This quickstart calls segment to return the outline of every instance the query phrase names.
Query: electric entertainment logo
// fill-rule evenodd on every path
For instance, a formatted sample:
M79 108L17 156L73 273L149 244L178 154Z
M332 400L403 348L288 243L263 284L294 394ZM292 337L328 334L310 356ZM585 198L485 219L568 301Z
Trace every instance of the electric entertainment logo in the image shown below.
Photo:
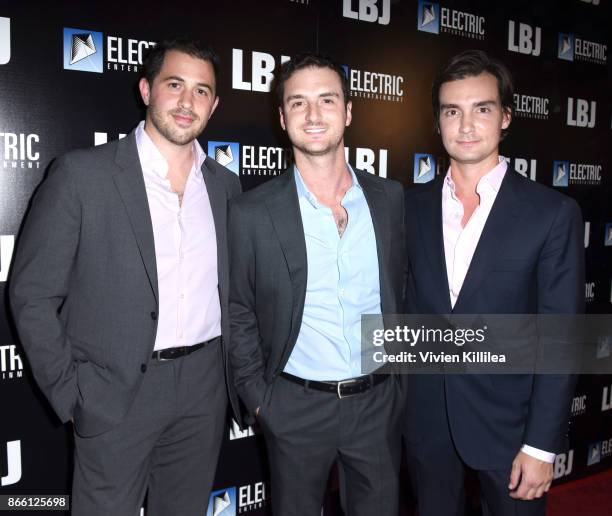
M593 443L589 445L588 449L587 462L587 466L591 466L591 465L599 463L601 460L601 441L599 442Z
M553 186L560 187L568 187L569 183L569 162L565 161L555 161L553 164Z
M602 43L587 40L579 37L572 33L558 33L558 58L563 60L570 61L578 60L603 65L607 65L607 45Z
M237 175L240 175L240 143L235 142L208 141L208 150L207 154L213 159L223 166Z
M349 81L350 95L354 98L359 98L395 102L403 102L403 97L404 93L403 88L404 79L402 76L361 70L351 68L346 65L342 66Z
M83 29L64 28L64 69L99 73L103 73L104 69L108 71L117 71L138 72L141 65L145 51L150 47L155 46L156 42L113 36L106 36L106 60L104 60L104 37L102 32L91 31Z
M595 282L586 282L585 285L585 302L589 303L594 301L595 297Z
M215 141L209 141L207 154L221 164L237 175L250 176L275 176L280 174L287 168L291 152L289 149L271 146L257 146L241 144L237 142Z
M9 380L23 377L23 364L19 354L18 353L15 345L4 345L0 347L0 380Z
M231 487L214 491L210 495L206 516L236 516L237 512L236 495L236 487Z
M532 96L519 93L514 93L514 108L513 116L520 118L538 119L543 120L548 119L549 115L549 99L544 97Z
M21 451L21 443L19 439L14 441L10 441L6 443L6 456L7 462L6 475L0 478L0 484L2 487L15 484L20 481L22 474Z
M419 31L426 32L433 34L438 34L442 32L450 34L474 39L483 40L485 36L485 18L474 14L445 7L441 7L439 3L425 1L419 0L417 14L417 28Z
M419 184L426 183L434 179L436 172L436 158L431 154L416 153L414 156L413 179L415 184Z
M267 505L267 485L263 482L255 482L257 483L222 489L212 492L210 497L206 516L233 516L262 508Z
M612 246L612 223L606 223L605 228L604 246Z
M251 426L246 427L244 430L241 430L238 424L234 418L232 417L229 432L229 440L236 440L254 436L256 433L253 427Z
M38 150L38 145L40 142L40 138L38 134L30 133L31 134L21 133L2 132L0 135L0 162L4 169L40 169L40 154Z
M587 466L590 466L598 463L602 460L612 455L612 438L609 439L593 443L588 447Z
M0 65L6 64L10 61L11 53L11 39L10 22L10 18L0 17Z
M89 72L103 73L103 34L100 32L84 30L85 29L64 28L64 69Z
M597 186L601 184L602 178L602 166L598 164L571 163L567 161L553 161L553 186L558 187L567 187L570 185Z
M440 30L440 9L439 4L420 0L418 4L418 15L417 26L418 30L435 34L439 34Z

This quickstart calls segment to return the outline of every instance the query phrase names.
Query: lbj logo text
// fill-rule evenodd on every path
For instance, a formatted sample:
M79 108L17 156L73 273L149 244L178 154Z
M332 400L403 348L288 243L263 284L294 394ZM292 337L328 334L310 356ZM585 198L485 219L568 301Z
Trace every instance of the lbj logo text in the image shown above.
M17 440L15 441L6 442L6 449L7 463L6 476L2 476L0 480L0 486L6 486L18 483L22 476L21 457L21 442Z
M590 101L578 98L575 99L575 111L574 108L574 98L568 96L567 111L567 118L566 122L568 126L594 128L596 123L596 101Z
M245 81L243 71L244 67L243 62L243 49L232 48L232 88L240 90L267 92L271 91L271 85L274 78L273 74L276 64L274 57L266 53L253 51L251 55L251 81ZM282 64L291 58L283 55L280 60Z
M373 23L377 23L383 25L388 25L390 22L390 6L391 0L343 0L343 16L347 18ZM354 7L355 2L357 6L355 10Z
M554 465L554 479L558 479L562 477L566 476L570 474L573 468L573 464L574 450L570 449L567 454L564 453L556 455Z
M518 42L516 39L516 29L514 20L509 20L508 25L508 50L528 55L539 56L541 51L541 28L536 26L535 29L529 25L524 23L518 23Z

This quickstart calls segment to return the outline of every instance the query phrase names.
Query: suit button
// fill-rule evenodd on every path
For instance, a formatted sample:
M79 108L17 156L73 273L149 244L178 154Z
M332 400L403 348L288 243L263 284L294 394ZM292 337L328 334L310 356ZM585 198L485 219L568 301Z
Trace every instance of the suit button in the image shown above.
M150 314L152 320L157 320L157 312L153 311Z
M147 365L143 363L142 365L141 363L140 369L142 373L145 373L147 369Z

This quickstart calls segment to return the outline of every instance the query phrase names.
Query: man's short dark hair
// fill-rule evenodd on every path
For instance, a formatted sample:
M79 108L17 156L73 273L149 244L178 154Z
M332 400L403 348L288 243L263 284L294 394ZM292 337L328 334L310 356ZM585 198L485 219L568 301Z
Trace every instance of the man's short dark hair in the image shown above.
M449 62L439 71L432 85L432 102L436 130L439 130L440 102L439 95L441 86L445 83L488 73L496 78L501 105L503 111L512 113L514 106L514 91L511 73L505 65L499 61L490 57L484 52L480 50L467 50L451 58ZM501 136L505 137L508 129L502 129Z
M345 104L348 102L350 93L348 77L343 67L334 61L327 55L316 53L301 53L294 56L288 61L282 64L276 78L276 92L278 104L281 108L283 107L284 89L286 81L297 71L307 68L327 68L337 73L340 79Z
M162 68L166 53L173 50L187 54L195 58L203 60L212 64L216 82L219 74L219 57L209 45L196 40L185 38L177 38L170 40L165 40L148 49L143 59L143 64L141 68L141 77L145 78L149 84L151 86Z

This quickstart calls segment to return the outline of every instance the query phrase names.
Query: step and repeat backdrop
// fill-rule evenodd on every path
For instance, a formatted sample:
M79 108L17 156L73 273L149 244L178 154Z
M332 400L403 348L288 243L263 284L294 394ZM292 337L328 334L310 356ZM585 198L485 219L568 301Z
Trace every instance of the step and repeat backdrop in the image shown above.
M281 131L270 87L275 68L294 53L308 49L326 52L342 63L350 80L353 120L345 138L347 159L361 169L408 184L428 182L447 169L448 160L433 127L429 87L438 68L451 56L464 49L481 48L505 62L515 75L515 116L501 152L521 174L575 198L581 205L585 222L584 243L587 267L585 294L588 313L612 313L612 261L611 80L609 50L610 5L608 0L525 1L311 0L184 0L180 2L1 2L0 7L0 494L69 494L72 429L61 426L36 387L13 327L6 297L12 253L30 197L53 160L70 149L102 144L127 134L143 116L136 87L143 51L162 39L178 35L194 36L211 43L222 59L219 81L220 105L200 139L202 147L240 177L245 190L280 174L291 160L288 142ZM570 450L556 459L555 476L557 484L612 467L612 375L581 376L571 407ZM264 443L256 428L243 431L229 419L210 507L202 509L208 515L269 514L268 478ZM612 353L612 337L601 340L596 353L604 360ZM327 514L335 514L332 478Z

